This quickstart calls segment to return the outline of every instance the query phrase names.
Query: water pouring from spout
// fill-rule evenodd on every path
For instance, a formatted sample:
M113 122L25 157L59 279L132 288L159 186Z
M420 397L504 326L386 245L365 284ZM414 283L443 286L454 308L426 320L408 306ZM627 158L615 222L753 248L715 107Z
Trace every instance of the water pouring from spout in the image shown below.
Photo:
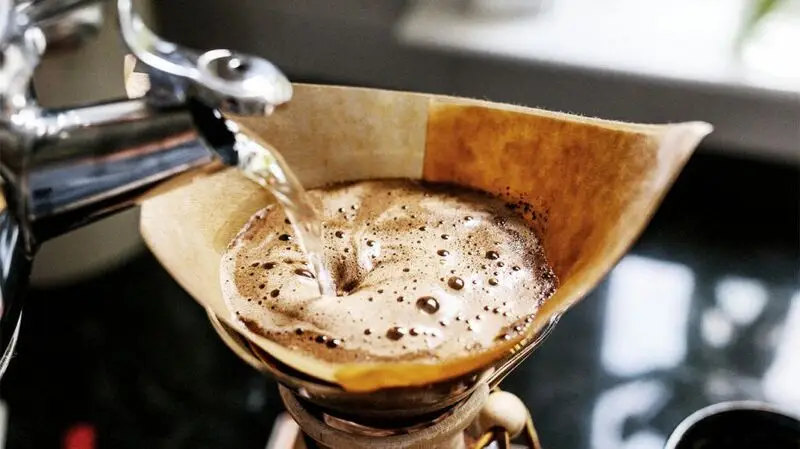
M236 141L235 146L238 156L238 167L245 176L268 190L277 200L292 225L298 244L312 266L321 296L336 296L333 280L323 261L323 249L321 225L302 185L279 153L270 150L268 145L252 134L246 132L236 123L229 121L229 128L234 133Z

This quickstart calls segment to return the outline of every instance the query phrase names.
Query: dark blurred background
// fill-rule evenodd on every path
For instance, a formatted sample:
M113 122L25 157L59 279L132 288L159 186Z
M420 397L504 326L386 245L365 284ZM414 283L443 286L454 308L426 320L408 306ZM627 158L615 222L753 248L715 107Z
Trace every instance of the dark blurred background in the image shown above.
M452 94L638 122L709 121L716 129L693 157L633 250L592 294L563 318L549 340L503 384L527 402L546 448L660 449L675 426L695 409L727 399L762 399L800 412L800 177L800 67L785 42L800 42L800 1L788 0L741 38L753 1L525 0L375 1L161 0L139 5L164 37L197 48L230 47L268 57L295 81L356 85ZM33 290L24 315L18 353L0 387L0 449L89 447L70 445L84 438L103 448L264 448L281 407L275 385L238 360L213 333L202 310L162 270L138 239L135 210L49 242L36 264ZM37 89L44 102L56 105L123 95L122 49L113 26L106 26L98 40L76 53L49 56L38 75Z

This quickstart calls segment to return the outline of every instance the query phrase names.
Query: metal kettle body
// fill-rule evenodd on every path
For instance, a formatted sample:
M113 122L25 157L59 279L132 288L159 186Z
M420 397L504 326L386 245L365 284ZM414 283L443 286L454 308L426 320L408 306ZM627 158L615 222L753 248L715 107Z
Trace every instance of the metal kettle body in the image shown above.
M130 207L155 186L186 171L214 164L237 165L236 140L222 114L265 115L292 97L291 84L275 66L260 58L223 49L201 53L164 41L149 30L133 10L131 0L118 0L119 29L125 44L150 75L151 87L144 97L52 110L39 107L32 86L32 75L48 45L48 30L58 30L57 39L70 39L63 30L86 34L86 25L69 27L73 12L92 6L93 1L35 2L14 5L11 1L0 0L0 221L0 377L8 366L18 334L31 264L39 246L47 240Z

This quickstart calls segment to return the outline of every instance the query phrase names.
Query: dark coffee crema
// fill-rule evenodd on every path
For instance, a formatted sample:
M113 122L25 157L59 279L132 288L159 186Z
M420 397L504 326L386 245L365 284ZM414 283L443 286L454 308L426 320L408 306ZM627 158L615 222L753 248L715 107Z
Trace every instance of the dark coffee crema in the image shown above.
M221 264L221 281L225 300L235 318L250 330L287 347L329 362L403 361L436 362L485 350L525 330L540 306L554 291L557 281L544 256L540 241L532 229L504 201L486 194L450 185L395 179L339 184L307 191L323 225L324 262L334 280L337 296L321 296L306 257L292 237L292 229L279 206L270 206L254 215L227 249Z

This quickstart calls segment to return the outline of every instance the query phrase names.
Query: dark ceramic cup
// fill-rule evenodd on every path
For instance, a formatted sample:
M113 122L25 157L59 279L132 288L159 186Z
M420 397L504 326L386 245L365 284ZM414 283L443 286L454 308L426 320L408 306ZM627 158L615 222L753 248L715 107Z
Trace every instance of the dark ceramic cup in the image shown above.
M800 416L770 404L752 401L736 401L715 404L695 412L678 425L666 444L665 449L800 449Z

